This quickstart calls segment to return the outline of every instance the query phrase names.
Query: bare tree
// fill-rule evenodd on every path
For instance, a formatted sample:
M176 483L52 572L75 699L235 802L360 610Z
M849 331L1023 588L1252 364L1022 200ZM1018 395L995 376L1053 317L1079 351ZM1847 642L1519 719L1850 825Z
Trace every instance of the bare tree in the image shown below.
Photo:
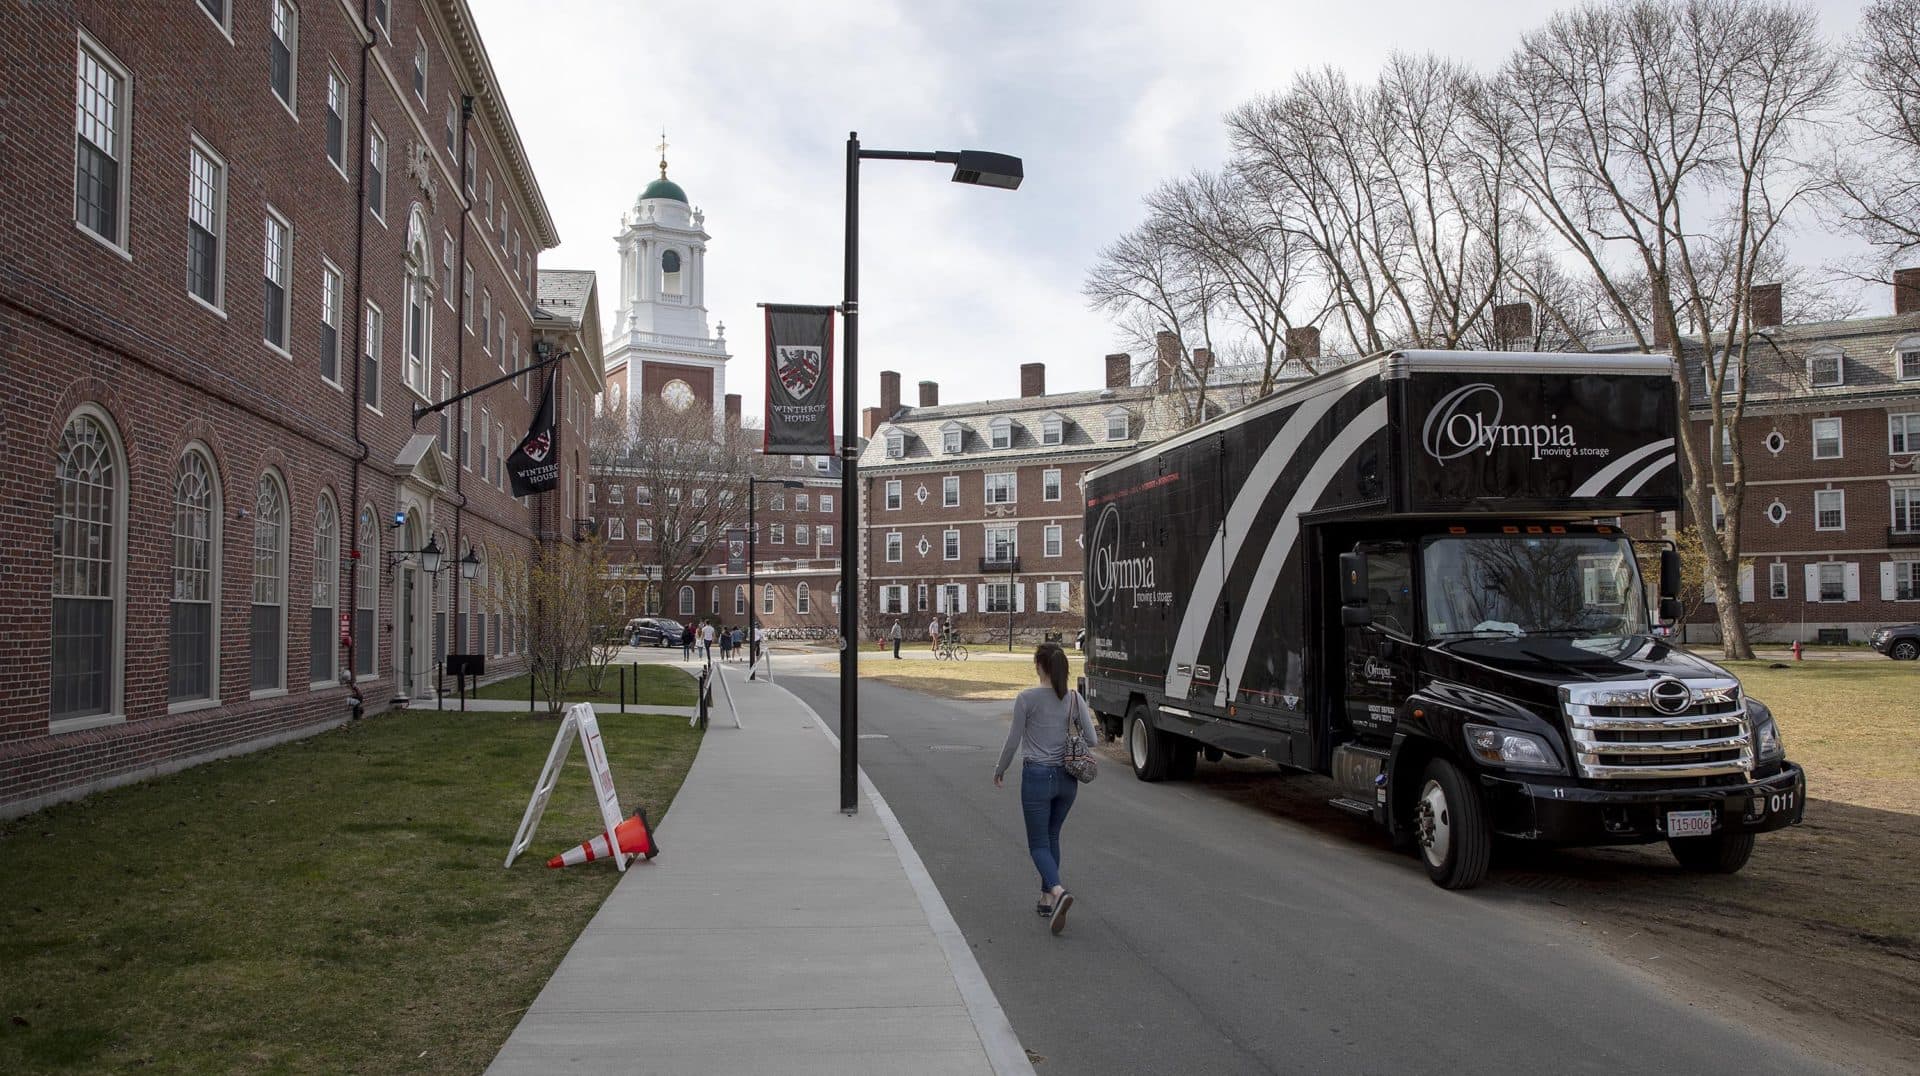
M1736 593L1745 467L1737 430L1745 409L1749 351L1757 332L1748 311L1753 288L1779 266L1774 248L1783 226L1820 181L1796 162L1835 96L1838 70L1809 10L1770 0L1625 0L1561 13L1525 37L1500 74L1478 94L1474 111L1488 135L1504 141L1513 178L1535 212L1596 280L1624 325L1644 350L1672 350L1680 358L1677 391L1705 411L1707 438L1679 437L1683 479L1693 519L1714 520L1716 499L1727 522L1703 542L1710 573L1720 593ZM1722 601L1715 605L1726 656L1752 656L1739 601ZM1652 309L1635 302L1643 285Z
M607 629L606 558L604 542L594 536L581 540L544 543L530 557L504 559L488 566L498 584L504 605L524 623L533 680L550 713L558 713L564 703L572 670L591 663L594 640Z
M1181 425L1191 425L1207 416L1206 398L1212 375L1212 339L1225 302L1225 281L1205 259L1199 258L1176 226L1156 214L1102 250L1082 289L1092 306L1113 316L1126 336L1130 350L1149 353L1151 374L1160 381L1162 364L1173 365L1167 377L1182 387L1175 401L1182 408Z
M620 412L600 415L595 424L593 457L596 476L603 487L614 487L594 509L601 514L630 519L635 532L625 561L609 564L613 579L641 580L643 608L662 603L690 579L732 529L745 526L749 477L762 462L754 444L757 429L731 434L716 428L711 412L697 406L679 410L659 400L645 399Z
M1843 222L1885 254L1890 264L1920 252L1920 0L1873 0L1862 14L1861 24L1850 51L1858 97L1855 127L1848 129L1832 155L1832 202Z

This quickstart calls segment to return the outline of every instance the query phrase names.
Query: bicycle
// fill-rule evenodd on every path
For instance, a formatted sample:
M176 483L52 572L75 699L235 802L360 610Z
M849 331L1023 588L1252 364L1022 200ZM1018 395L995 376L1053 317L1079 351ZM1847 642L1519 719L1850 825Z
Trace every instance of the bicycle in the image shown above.
M934 656L936 660L949 660L959 662L965 662L968 658L968 649L962 644L942 640L934 649Z

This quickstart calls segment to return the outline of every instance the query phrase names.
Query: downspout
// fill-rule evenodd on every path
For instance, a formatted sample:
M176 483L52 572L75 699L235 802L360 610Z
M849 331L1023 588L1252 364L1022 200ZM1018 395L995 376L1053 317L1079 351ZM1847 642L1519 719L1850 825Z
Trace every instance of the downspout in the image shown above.
M457 167L460 179L456 196L461 207L458 249L460 279L459 322L456 327L455 393L464 392L464 359L467 327L470 323L467 246L469 219L473 210L468 191L473 178L467 174L470 128L475 102L473 94L461 95L461 126ZM467 400L462 400L453 421L457 424L454 437L455 445L454 556L463 558L464 480L467 464ZM456 563L452 581L452 598L449 629L466 642L465 653L473 653L470 627L463 618L462 594L464 578Z
M358 649L367 642L358 636L358 576L360 569L361 467L372 453L362 434L362 385L365 318L364 257L367 210L366 180L369 112L367 99L371 53L377 42L377 33L371 30L369 0L361 0L361 22L367 36L362 44L358 81L358 150L355 189L356 223L354 265L354 301L351 313L353 346L346 358L353 368L351 396L351 437L359 452L352 466L350 512L353 555L349 561L348 584L354 611L347 650L348 678L354 718L363 717L365 701L358 682ZM375 606L375 633L377 638L378 610Z

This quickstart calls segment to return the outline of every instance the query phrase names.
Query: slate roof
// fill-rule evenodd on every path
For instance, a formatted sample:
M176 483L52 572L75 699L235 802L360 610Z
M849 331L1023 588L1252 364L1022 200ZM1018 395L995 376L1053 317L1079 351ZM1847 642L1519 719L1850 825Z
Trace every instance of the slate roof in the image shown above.
M1819 407L1830 401L1920 394L1920 376L1900 380L1896 350L1920 352L1920 313L1793 324L1762 329L1748 348L1748 408ZM1814 385L1809 362L1816 356L1838 356L1842 378L1839 385ZM1699 363L1689 363L1691 406L1697 411L1707 408L1708 393ZM1595 351L1634 351L1630 337L1613 337L1597 343ZM1682 342L1689 356L1699 353L1697 337ZM1736 386L1729 380L1725 393L1730 399ZM1920 360L1909 364L1916 375L1920 375Z
M548 317L578 325L585 312L596 283L596 274L592 271L555 269L543 269L538 272L536 307Z
M1003 461L1097 452L1119 455L1166 433L1150 388L1132 387L1123 389L1083 391L925 407L910 407L882 422L861 454L861 470L883 470L938 463L964 465L986 460ZM1107 440L1107 415L1117 408L1127 412L1129 437L1122 440ZM994 420L1005 419L1010 423L1011 444L1002 450L990 447ZM1043 419L1056 413L1062 421L1062 443L1043 444ZM962 451L955 455L943 451L943 438L948 425L956 423L962 432ZM904 456L888 458L889 431L904 433Z

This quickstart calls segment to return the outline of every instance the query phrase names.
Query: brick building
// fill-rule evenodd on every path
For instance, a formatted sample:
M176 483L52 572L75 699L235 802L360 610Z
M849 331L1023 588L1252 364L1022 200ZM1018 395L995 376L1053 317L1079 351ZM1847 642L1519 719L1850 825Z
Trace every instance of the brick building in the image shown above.
M314 731L345 719L357 698L370 711L433 695L433 658L446 649L484 651L510 668L523 638L485 567L524 556L573 514L589 401L600 380L598 329L583 334L574 313L536 322L537 256L558 238L465 0L325 4L81 0L9 7L0 19L4 80L0 282L0 441L14 464L0 480L0 519L18 539L0 552L6 595L0 602L0 814ZM539 397L528 376L414 424L411 409L530 364L540 341L572 352L559 374L564 480L558 492L522 503L508 495L501 464ZM472 585L451 567L470 548L483 560ZM445 554L441 572L425 572L429 541ZM592 306L577 277L568 291L580 311Z
M1044 363L1022 364L1019 397L941 405L937 383L922 381L916 407L901 406L899 373L882 372L880 408L867 410L869 439L860 460L866 593L863 597L863 637L876 638L898 618L908 638L922 639L933 615L947 616L966 639L1005 641L1009 619L1020 638L1056 630L1071 639L1081 619L1083 475L1095 466L1156 438L1166 422L1166 409L1155 405L1159 387L1133 385L1131 356L1108 356L1105 386L1101 389L1047 394Z
M1755 289L1753 308L1762 343L1751 350L1746 409L1737 438L1748 481L1740 520L1743 566L1740 593L1753 639L1760 641L1817 640L1823 633L1860 643L1875 625L1920 621L1920 268L1895 274L1894 315L1782 326L1779 286ZM1716 449L1730 463L1732 446L1709 446L1706 386L1693 384L1694 435L1704 452ZM1712 638L1718 633L1712 609L1704 606L1688 626L1691 639Z

